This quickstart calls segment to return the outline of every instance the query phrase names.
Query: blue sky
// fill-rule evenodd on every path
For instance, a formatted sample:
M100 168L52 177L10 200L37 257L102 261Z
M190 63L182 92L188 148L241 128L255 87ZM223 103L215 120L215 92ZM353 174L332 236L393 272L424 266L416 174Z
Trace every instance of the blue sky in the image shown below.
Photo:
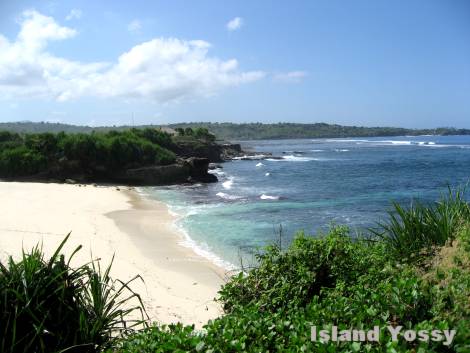
M470 127L470 2L465 0L351 1L157 1L3 1L0 7L0 121L32 120L94 125L130 124L133 115L136 124L155 124L188 121L275 122L320 122L372 126L437 127L441 126Z

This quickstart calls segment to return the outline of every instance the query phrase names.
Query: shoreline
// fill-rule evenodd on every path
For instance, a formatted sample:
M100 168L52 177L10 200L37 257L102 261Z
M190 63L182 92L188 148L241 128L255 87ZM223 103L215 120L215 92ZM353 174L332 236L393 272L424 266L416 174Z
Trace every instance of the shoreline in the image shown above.
M135 235L130 237L132 241L145 257L161 271L153 272L148 271L143 279L151 277L153 282L158 282L163 286L151 288L146 287L150 297L157 298L156 303L147 303L146 308L156 313L156 317L166 323L183 322L201 327L209 320L221 315L222 311L219 306L214 300L221 285L225 282L226 270L218 266L211 261L197 254L191 249L180 244L184 239L183 234L179 233L174 226L176 217L169 212L167 204L162 201L151 199L134 190L124 192L129 199L130 209L113 211L104 215L114 221L117 227L125 233Z
M226 278L226 271L178 242L185 238L172 227L175 217L169 213L167 205L163 202L149 199L132 189L126 187L31 183L0 182L0 195L5 202L0 207L0 257L3 263L9 255L19 258L22 248L27 251L40 242L46 255L51 255L68 233L72 233L62 252L69 255L79 244L84 246L75 257L71 265L89 262L90 258L99 259L103 269L115 255L111 273L113 278L125 281L137 275L142 276L145 283L138 280L131 284L131 288L140 294L150 319L161 324L181 322L200 328L209 320L222 315L220 305L213 300Z
M142 190L142 187L135 187L133 192L137 193L139 198L153 202L162 203L167 209L169 216L172 217L172 229L178 236L178 245L207 260L211 263L218 269L217 273L223 273L224 279L227 275L227 273L232 273L238 269L237 266L221 257L221 256L210 250L205 248L195 240L191 236L188 230L177 222L185 218L185 216L172 209L174 207L169 202L161 200L158 195L156 196L152 196L153 194L145 190Z

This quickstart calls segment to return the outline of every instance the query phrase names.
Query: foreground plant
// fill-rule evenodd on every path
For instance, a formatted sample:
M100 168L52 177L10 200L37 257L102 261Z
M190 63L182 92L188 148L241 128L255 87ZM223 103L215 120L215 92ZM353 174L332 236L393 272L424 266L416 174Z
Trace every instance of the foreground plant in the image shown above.
M309 237L299 234L289 247L284 249L277 245L270 246L258 255L258 266L249 271L232 277L219 293L225 315L207 323L202 333L192 326L174 325L148 327L120 340L112 352L130 353L217 352L372 352L381 353L470 352L470 230L470 220L467 204L460 194L452 194L452 199L445 198L428 210L425 205L419 212L428 215L416 221L415 214L399 228L411 238L421 226L420 222L427 222L423 227L434 232L430 242L435 247L434 252L422 252L421 243L407 253L413 257L422 257L420 262L403 262L388 239L373 241L359 237L354 239L347 228L335 227L325 236ZM339 330L370 330L377 326L380 333L379 341L311 341L311 326L330 332L334 325ZM404 334L395 339L389 333L390 328L404 332L408 330L426 335L426 339L405 340ZM432 340L430 334L434 330L441 332L454 332L451 339Z
M397 257L406 260L413 260L420 257L420 251L428 251L437 246L444 246L448 241L452 241L460 228L466 220L470 219L470 208L464 197L466 188L459 188L453 191L449 188L448 194L444 196L438 201L430 205L425 205L418 201L414 202L409 208L405 208L397 203L393 203L393 209L389 214L389 220L386 222L378 223L378 227L370 230L374 235L381 239L388 245L391 252Z
M60 245L50 259L45 259L42 249L37 245L29 254L23 250L21 261L16 261L10 257L6 265L0 263L0 352L97 352L111 345L117 338L143 324L145 313L140 296L130 289L129 284L140 277L135 277L128 282L114 281L110 276L111 263L103 272L98 264L93 261L76 268L70 267L70 262L81 247L76 248L67 261L60 253L69 236L69 234ZM142 319L131 319L130 315L137 311Z

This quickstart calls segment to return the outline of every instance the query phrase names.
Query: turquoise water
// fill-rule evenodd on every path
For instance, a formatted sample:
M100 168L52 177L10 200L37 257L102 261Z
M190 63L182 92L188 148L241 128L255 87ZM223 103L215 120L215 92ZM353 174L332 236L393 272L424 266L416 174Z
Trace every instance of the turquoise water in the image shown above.
M297 231L302 230L311 235L327 230L331 224L346 224L356 231L362 231L384 218L393 200L408 205L414 197L427 201L436 200L448 185L454 186L467 183L470 176L470 136L421 136L413 137L256 141L242 142L243 148L268 153L285 158L281 160L245 161L240 160L224 163L223 168L213 171L219 178L219 183L207 185L145 188L144 192L169 204L171 211L181 216L176 224L187 234L187 245L193 247L202 254L227 267L231 264L239 265L241 256L249 262L255 249L277 240L282 225L283 243L287 245Z

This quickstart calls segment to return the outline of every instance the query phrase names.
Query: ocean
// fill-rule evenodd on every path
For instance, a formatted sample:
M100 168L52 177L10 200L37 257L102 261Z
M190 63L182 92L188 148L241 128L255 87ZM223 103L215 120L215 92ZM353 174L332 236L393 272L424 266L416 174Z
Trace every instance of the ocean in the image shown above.
M184 245L191 247L198 253L229 269L240 267L241 261L246 265L254 261L253 254L265 245L279 241L280 232L283 246L287 246L298 231L313 236L326 232L332 225L346 225L350 227L353 235L367 230L386 218L393 200L407 206L415 199L430 202L438 199L448 188L466 184L470 176L470 136L405 136L396 137L246 141L241 143L244 149L264 153L268 152L283 159L269 158L265 160L238 160L222 163L223 168L212 171L220 178L218 183L181 186L141 188L142 193L168 203L171 212L179 216L175 225L185 234Z

